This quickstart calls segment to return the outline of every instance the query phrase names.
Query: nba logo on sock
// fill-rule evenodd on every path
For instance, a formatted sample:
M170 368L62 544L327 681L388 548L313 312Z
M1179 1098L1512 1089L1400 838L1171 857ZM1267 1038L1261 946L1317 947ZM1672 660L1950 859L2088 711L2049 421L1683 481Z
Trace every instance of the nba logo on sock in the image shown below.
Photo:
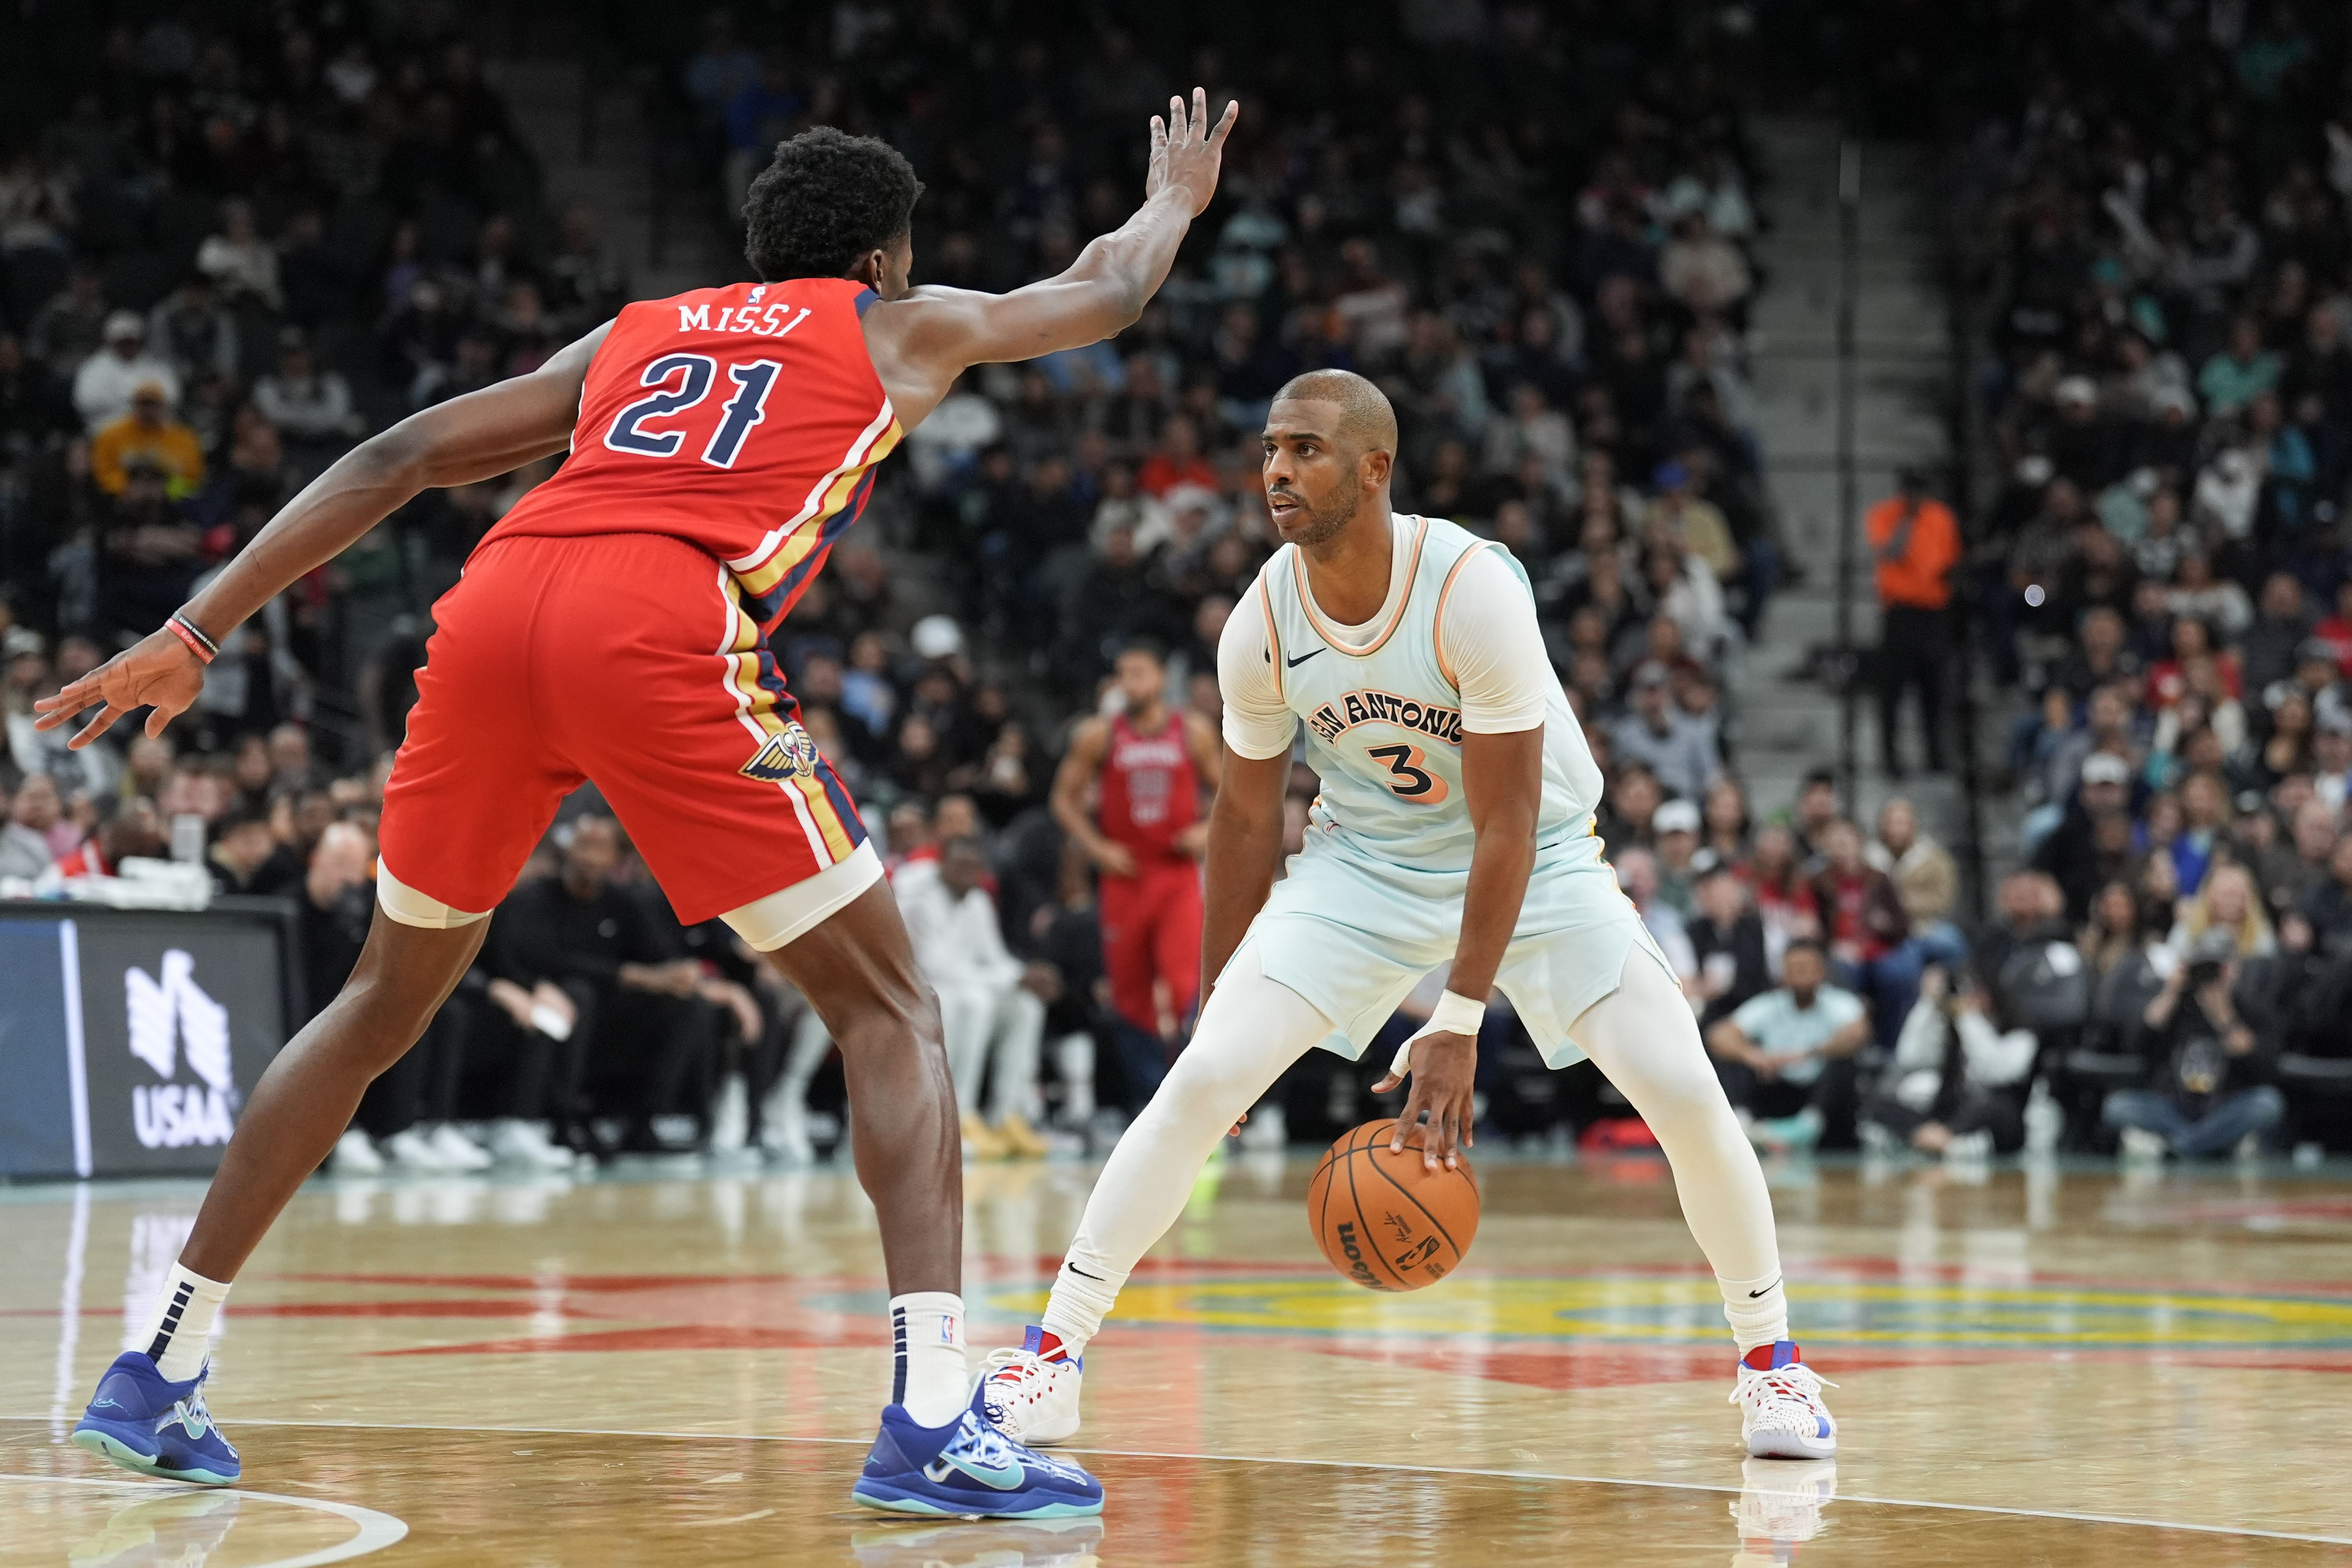
M740 771L744 775L759 781L780 783L790 777L807 778L814 773L818 756L816 745L798 721L793 721L769 739Z

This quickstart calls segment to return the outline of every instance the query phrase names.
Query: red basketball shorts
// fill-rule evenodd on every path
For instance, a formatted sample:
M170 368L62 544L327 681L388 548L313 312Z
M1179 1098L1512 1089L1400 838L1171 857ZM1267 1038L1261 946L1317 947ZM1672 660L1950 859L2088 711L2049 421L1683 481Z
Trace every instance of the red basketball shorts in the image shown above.
M1116 1012L1127 1022L1151 1034L1160 1033L1160 1004L1155 996L1155 982L1164 988L1167 1008L1180 1023L1190 1013L1197 995L1202 934L1201 873L1196 862L1185 859L1144 863L1132 879L1106 875L1099 878L1099 916L1103 935L1105 968Z
M592 779L686 924L733 913L825 875L829 889L861 891L881 873L848 795L801 726L763 636L739 606L734 581L716 559L672 537L635 534L514 538L494 542L474 555L460 584L439 602L415 703L384 795L380 894L389 914L413 924L454 923L410 917L394 900L479 913L503 900L567 794Z

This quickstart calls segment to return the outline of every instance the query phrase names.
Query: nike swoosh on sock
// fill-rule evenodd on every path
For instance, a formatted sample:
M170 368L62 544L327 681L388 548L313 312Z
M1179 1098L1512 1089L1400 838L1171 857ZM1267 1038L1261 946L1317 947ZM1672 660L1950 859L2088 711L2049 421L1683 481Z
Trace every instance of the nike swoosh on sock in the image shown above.
M1780 1279L1776 1279L1772 1283L1759 1290L1752 1290L1748 1293L1750 1300L1759 1299L1772 1289L1780 1286L1783 1281Z
M1073 1264L1066 1262L1064 1267L1073 1273L1084 1278L1099 1282L1104 1282L1102 1277L1093 1275Z

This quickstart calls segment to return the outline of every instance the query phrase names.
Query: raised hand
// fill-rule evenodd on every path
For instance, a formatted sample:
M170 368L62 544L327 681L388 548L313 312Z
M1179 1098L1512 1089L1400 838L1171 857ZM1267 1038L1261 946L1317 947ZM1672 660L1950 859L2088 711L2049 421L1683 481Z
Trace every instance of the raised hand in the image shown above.
M194 704L203 687L204 667L175 635L161 629L50 697L35 702L37 730L55 730L86 709L103 703L102 710L68 742L69 749L81 749L111 727L123 715L143 706L152 708L144 728L147 736L160 735L169 721Z
M1171 96L1168 118L1153 117L1146 193L1147 200L1171 187L1181 187L1191 195L1190 215L1198 216L1213 198L1220 171L1223 147L1238 113L1238 101L1230 101L1213 129L1209 122L1205 89L1195 87L1189 114L1183 99Z

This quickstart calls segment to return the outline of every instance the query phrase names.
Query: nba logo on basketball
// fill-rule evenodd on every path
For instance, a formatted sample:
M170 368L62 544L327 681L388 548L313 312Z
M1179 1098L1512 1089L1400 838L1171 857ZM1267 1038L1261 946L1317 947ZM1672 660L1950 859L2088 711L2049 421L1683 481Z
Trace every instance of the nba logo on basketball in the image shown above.
M814 773L818 755L816 745L798 721L792 721L782 731L769 738L751 760L739 770L745 775L758 781L780 783L789 777L808 778Z

